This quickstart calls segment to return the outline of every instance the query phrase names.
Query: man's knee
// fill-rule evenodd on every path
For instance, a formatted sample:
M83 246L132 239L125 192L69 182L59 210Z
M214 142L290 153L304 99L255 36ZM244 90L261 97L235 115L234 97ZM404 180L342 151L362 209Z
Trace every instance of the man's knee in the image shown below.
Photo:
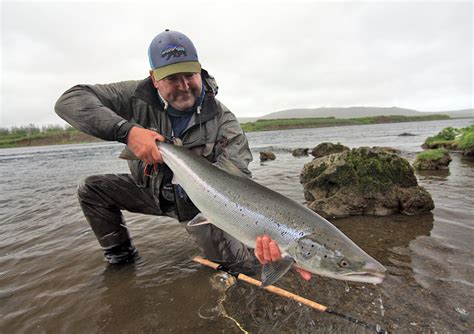
M89 176L82 180L79 184L77 188L78 194L79 199L84 199L88 198L91 194L91 190L97 188L97 185L102 176L100 175L91 175L93 176Z

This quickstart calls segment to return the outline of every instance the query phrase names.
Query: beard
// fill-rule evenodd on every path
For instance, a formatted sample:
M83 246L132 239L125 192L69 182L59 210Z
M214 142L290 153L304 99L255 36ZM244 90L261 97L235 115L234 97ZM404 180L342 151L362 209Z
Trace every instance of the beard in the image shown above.
M200 92L196 89L188 89L188 90L176 92L168 102L176 109L181 110L185 110L191 108L195 103L200 94Z

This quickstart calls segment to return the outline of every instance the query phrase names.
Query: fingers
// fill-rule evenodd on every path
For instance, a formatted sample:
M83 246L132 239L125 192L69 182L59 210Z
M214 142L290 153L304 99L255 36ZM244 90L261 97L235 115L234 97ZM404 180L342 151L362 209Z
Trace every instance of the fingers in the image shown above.
M311 279L312 277L311 273L303 269L296 267L295 267L298 273L300 274L303 279L307 281Z
M162 157L160 152L155 143L154 145L152 145L150 153L151 153L151 158L147 163L153 164L156 163L161 163L162 161Z
M260 263L264 264L265 262L264 258L263 257L263 248L262 237L257 237L256 241L255 254L255 255Z
M263 255L265 263L270 262L271 262L272 258L271 257L270 247L269 244L271 239L269 237L265 236L262 238L263 250Z
M158 133L154 133L156 134L155 139L157 141L163 142L165 141L165 137Z
M156 132L149 130L137 127L132 127L127 138L127 144L129 147L138 158L148 164L162 163L162 157L160 152L156 144L156 141L165 141L165 137Z
M269 245L270 257L273 262L274 261L282 258L280 250L276 242L272 240L269 238L271 241L270 240Z
M268 236L260 236L262 237L257 237L256 242L255 254L259 262L263 264L281 259L281 252L276 242Z
M277 243L277 242L272 239L267 235L257 237L256 241L255 254L258 260L262 264L264 264L281 259L282 257L281 252ZM295 266L295 268L302 278L307 281L312 278L312 274L304 269Z

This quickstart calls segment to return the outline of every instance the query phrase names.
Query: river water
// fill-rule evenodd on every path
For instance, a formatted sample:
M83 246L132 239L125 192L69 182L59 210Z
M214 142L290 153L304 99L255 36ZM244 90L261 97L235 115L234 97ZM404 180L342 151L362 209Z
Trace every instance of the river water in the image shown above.
M323 314L240 282L226 291L215 272L194 263L191 259L200 252L180 224L169 218L125 213L130 231L141 257L135 264L117 269L108 267L103 259L96 240L82 215L76 196L76 188L81 179L93 174L127 172L127 163L116 158L124 145L115 143L89 144L2 149L0 155L0 333L32 332L36 333L189 332L342 332L368 332L363 328L333 315ZM417 173L418 182L432 194L436 209L422 216L354 217L332 221L347 235L388 268L388 276L380 286L343 282L316 276L309 282L302 281L296 273L290 272L277 285L339 311L394 332L458 333L474 331L474 161L453 152L449 172ZM300 202L304 202L302 187L299 183L299 172L312 157L294 158L290 152L294 147L313 147L322 142L339 142L350 147L369 146L390 146L401 150L403 156L412 162L424 139L448 126L462 127L472 123L471 119L261 132L248 134L255 161L250 166L255 180ZM258 151L269 149L276 153L277 160L261 164L258 160ZM408 131L416 136L397 136Z

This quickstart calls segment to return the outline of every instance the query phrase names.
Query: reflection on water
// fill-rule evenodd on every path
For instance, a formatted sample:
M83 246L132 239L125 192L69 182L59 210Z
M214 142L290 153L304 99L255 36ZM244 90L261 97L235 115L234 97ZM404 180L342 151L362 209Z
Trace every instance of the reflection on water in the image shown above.
M420 236L429 236L431 230L432 230L434 218L431 212L423 215L409 216L397 215L386 217L355 216L332 221L332 223L342 230L344 233L363 249L385 265L390 265L390 258L400 250L409 246L410 242Z
M416 175L425 179L425 180L432 179L430 180L442 181L446 181L450 174L449 169L447 170L420 170L416 171Z
M77 202L76 187L81 179L91 174L127 172L126 162L116 159L124 145L105 143L0 150L0 333L33 332L71 332L104 333L127 332L218 332L241 333L241 328L253 332L366 332L363 328L338 317L320 313L252 286L238 283L223 294L222 287L216 286L216 272L196 264L191 260L199 251L183 227L173 219L125 213L128 225L141 258L133 265L112 270L105 265L97 241L87 225ZM350 217L334 221L348 236L388 268L388 276L382 285L376 285L344 282L317 276L310 282L305 282L292 270L277 284L286 289L372 324L378 324L397 333L425 332L451 333L474 332L474 264L472 259L474 227L474 160L454 153L449 172L417 172L418 181L433 197L436 206L432 213L420 216ZM250 133L250 142L255 158L262 148L274 147L278 159L262 164L257 160L250 164L255 180L303 204L304 200L299 174L305 162L311 161L312 157L293 158L290 150L299 147L313 147L324 141L340 142L349 146L391 146L398 149L412 163L424 139L449 126L464 127L470 120L445 121ZM397 136L404 132L415 133L415 137Z

